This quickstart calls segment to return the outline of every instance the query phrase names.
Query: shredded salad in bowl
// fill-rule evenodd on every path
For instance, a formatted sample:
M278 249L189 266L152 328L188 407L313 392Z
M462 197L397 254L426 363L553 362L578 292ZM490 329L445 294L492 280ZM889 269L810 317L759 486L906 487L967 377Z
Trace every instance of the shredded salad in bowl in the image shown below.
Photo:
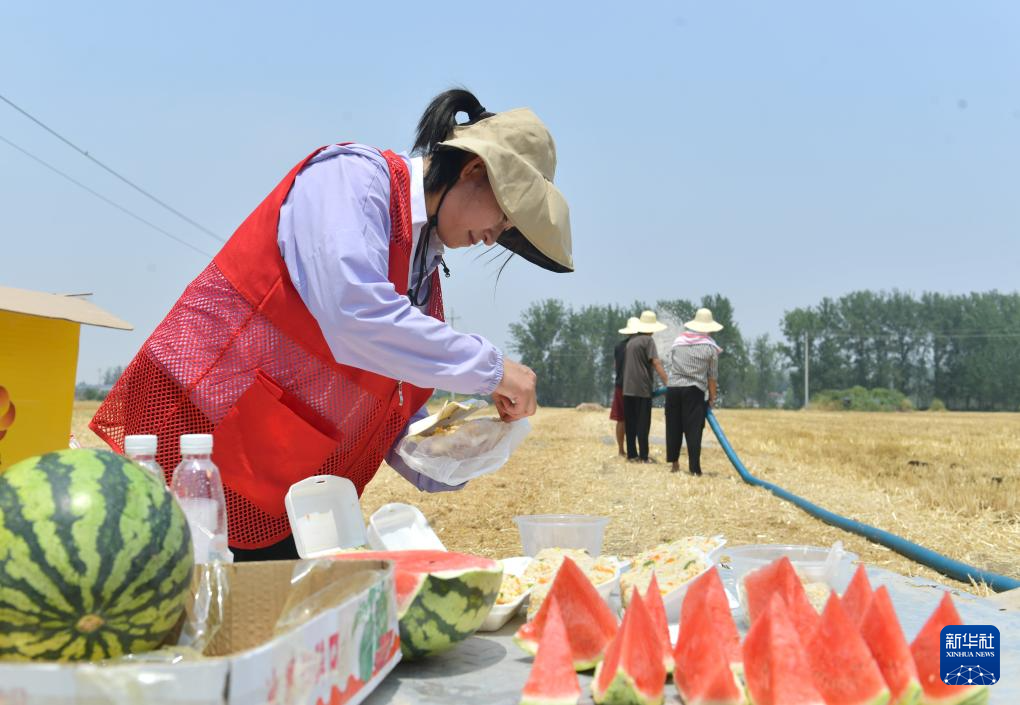
M646 592L653 573L656 577L660 592L665 599L706 571L714 564L711 555L725 544L721 536L708 538L695 536L659 545L643 552L633 558L630 570L621 576L621 598L624 605L628 603L633 589L637 588L642 594Z

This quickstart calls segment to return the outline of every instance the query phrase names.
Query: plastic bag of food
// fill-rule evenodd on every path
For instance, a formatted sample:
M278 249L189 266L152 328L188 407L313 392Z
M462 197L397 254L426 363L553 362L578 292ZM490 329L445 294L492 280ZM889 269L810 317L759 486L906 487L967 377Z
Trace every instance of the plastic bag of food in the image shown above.
M499 469L530 432L530 423L525 419L507 424L494 416L467 420L468 415L488 406L478 400L471 400L464 404L450 403L437 414L413 425L406 437L397 445L397 453L411 469L434 480L447 485L457 485Z

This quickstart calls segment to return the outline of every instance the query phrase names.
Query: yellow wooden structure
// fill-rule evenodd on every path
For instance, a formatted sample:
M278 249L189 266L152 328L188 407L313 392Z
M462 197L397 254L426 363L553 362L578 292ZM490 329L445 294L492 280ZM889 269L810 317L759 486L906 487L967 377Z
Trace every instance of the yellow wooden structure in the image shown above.
M126 330L133 329L129 324L80 297L58 295L0 286L0 471L21 459L49 451L68 447L74 396L80 325L84 324Z

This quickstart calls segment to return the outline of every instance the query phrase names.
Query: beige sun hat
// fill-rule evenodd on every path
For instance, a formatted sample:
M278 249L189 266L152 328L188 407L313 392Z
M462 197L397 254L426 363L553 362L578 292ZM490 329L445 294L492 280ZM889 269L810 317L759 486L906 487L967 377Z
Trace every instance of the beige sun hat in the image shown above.
M684 324L685 328L697 332L708 333L717 332L723 329L724 326L715 321L711 310L706 308L701 308L697 310L694 318Z
M474 123L455 127L452 138L439 143L439 147L455 148L479 155L485 164L495 197L513 227L504 232L497 240L499 244L537 265L554 272L573 272L571 234L568 205L562 194L553 184L556 162L556 149L551 135L539 118L527 107L498 113Z
M637 328L639 324L640 320L638 317L630 317L628 319L626 327L619 330L618 333L625 335L631 335L635 334L639 332Z
M647 310L642 312L636 326L636 332L641 333L656 333L664 330L668 327L665 324L658 322L655 311Z

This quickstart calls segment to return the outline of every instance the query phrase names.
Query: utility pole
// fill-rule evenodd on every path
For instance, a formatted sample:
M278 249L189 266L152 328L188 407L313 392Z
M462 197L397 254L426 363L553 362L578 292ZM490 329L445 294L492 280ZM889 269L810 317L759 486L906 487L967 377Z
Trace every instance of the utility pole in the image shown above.
M805 332L804 337L804 403L803 408L807 409L809 405L809 367L810 355L809 351L810 341L809 335Z

